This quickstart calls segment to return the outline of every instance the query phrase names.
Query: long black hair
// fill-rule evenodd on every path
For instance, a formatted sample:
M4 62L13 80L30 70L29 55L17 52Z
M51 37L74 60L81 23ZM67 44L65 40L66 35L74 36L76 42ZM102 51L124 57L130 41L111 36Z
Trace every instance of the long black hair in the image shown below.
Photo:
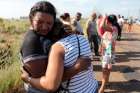
M117 20L117 16L113 14L112 14L108 16L107 19L112 25L117 27L118 31L122 29L121 28L118 23Z

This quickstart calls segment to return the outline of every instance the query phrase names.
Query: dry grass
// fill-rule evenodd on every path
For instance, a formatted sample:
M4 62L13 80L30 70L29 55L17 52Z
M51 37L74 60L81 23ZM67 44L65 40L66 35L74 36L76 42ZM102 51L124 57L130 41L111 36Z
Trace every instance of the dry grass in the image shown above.
M140 32L140 25L134 24L132 26L132 31L136 32ZM123 28L125 32L128 32L128 24L124 24L124 28Z

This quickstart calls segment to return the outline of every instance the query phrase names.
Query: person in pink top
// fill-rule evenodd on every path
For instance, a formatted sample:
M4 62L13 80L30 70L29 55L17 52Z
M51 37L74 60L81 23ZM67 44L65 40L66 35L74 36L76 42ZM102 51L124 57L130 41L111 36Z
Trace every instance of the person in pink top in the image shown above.
M101 27L104 31L104 32L101 38L102 38L101 42L102 48L102 62L101 60L102 64L102 82L101 86L99 90L99 93L104 93L106 83L109 81L109 78L112 67L112 63L113 63L115 59L114 60L115 45L117 37L117 32L118 34L117 30L118 31L116 26L115 26L116 24L115 15L108 15L110 16L105 16L102 21L100 27L101 25Z
M104 32L101 26L100 25L102 21L103 17L102 15L99 15L97 21L97 30L99 37L103 37L102 36Z
M99 15L97 21L97 29L99 41L99 54L101 55L102 50L101 46L102 48L101 41L102 37L105 31L104 31L103 27L104 21L102 20L105 18L101 15Z

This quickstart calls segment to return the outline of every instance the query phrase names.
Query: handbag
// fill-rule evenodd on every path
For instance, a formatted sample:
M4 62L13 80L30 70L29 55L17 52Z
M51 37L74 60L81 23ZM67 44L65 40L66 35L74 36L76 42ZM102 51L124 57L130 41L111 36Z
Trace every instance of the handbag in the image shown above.
M60 85L56 92L53 93L70 93L68 88L70 81L70 79L69 79L66 84L66 85L65 89L61 83ZM78 36L76 34L76 36L78 43L78 57L80 57L80 45Z

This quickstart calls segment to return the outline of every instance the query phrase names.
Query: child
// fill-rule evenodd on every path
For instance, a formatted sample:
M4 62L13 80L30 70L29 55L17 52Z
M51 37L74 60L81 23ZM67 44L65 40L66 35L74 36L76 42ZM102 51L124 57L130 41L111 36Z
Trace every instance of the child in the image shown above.
M114 55L115 49L115 44L117 36L117 29L115 25L116 20L115 19L114 15L109 15L109 16L104 18L103 23L105 24L101 25L105 27L103 27L105 32L104 33L102 37L102 65L103 71L102 84L99 90L99 93L104 93L105 85L108 81L109 79L110 72L112 68L112 63L114 62L115 54Z

